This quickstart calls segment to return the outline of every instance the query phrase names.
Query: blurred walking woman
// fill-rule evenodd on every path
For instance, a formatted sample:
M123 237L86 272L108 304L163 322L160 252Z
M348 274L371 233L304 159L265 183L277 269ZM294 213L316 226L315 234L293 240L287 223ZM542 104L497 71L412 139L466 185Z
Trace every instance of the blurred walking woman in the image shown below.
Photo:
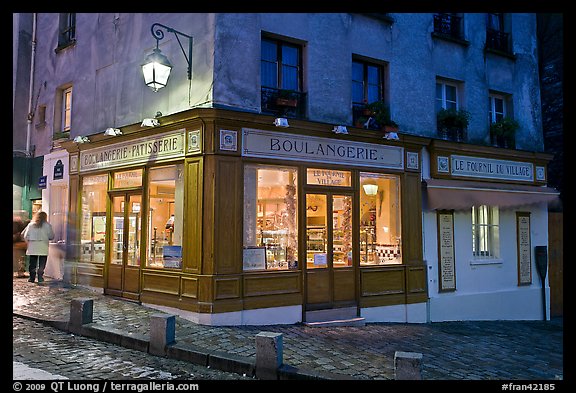
M29 282L34 282L36 275L36 268L38 275L38 284L44 281L43 277L44 271L46 265L49 248L49 240L53 239L55 235L52 226L47 221L47 214L42 211L38 211L34 217L34 218L22 232L23 237L27 243L27 248L26 255L30 256L29 265Z

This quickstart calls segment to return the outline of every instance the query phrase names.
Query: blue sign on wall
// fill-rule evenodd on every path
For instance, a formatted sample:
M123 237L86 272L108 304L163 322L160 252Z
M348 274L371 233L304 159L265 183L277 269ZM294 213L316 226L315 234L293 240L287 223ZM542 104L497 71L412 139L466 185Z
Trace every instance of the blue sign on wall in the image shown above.
M38 184L38 188L41 189L46 189L47 185L47 176L41 176L39 179Z

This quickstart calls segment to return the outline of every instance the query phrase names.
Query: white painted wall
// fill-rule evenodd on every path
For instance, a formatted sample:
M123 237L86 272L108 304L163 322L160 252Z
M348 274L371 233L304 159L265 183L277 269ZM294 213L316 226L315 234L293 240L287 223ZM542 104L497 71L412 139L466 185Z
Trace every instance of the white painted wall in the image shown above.
M539 320L543 318L541 283L536 267L534 253L534 246L548 244L548 224L546 204L540 204L529 206L519 206L514 208L500 209L500 258L495 260L476 260L472 254L472 235L471 210L454 211L454 227L456 291L440 293L438 281L437 231L436 212L424 212L423 217L424 247L424 256L427 263L428 279L430 321L467 320ZM532 259L532 284L518 287L517 266L516 212L530 212ZM549 311L549 295L546 294L546 306ZM546 279L546 291L550 290Z

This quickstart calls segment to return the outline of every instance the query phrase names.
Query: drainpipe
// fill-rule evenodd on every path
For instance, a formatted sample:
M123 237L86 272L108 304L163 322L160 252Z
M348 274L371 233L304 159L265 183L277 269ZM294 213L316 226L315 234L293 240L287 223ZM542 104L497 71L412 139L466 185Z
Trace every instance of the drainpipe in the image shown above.
M33 106L34 77L35 69L35 63L36 41L36 33L37 13L33 13L33 25L31 47L31 61L30 72L29 95L28 110L27 123L26 146L26 154L29 158L32 154L30 150L31 131L32 127L32 122L34 115L32 106Z

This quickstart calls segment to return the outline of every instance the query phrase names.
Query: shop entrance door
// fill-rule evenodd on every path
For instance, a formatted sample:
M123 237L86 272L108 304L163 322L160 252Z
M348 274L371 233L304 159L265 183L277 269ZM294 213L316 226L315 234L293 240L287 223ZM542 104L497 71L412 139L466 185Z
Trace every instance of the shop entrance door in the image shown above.
M140 288L140 247L142 198L140 193L120 192L122 193L111 193L111 221L109 254L107 260L107 271L104 292L111 295L118 296L135 300L139 300Z
M324 192L326 193L306 193L306 266L305 270L306 302L305 307L306 311L344 308L353 309L357 307L356 292L356 268L353 262L353 221L354 201L353 194Z

